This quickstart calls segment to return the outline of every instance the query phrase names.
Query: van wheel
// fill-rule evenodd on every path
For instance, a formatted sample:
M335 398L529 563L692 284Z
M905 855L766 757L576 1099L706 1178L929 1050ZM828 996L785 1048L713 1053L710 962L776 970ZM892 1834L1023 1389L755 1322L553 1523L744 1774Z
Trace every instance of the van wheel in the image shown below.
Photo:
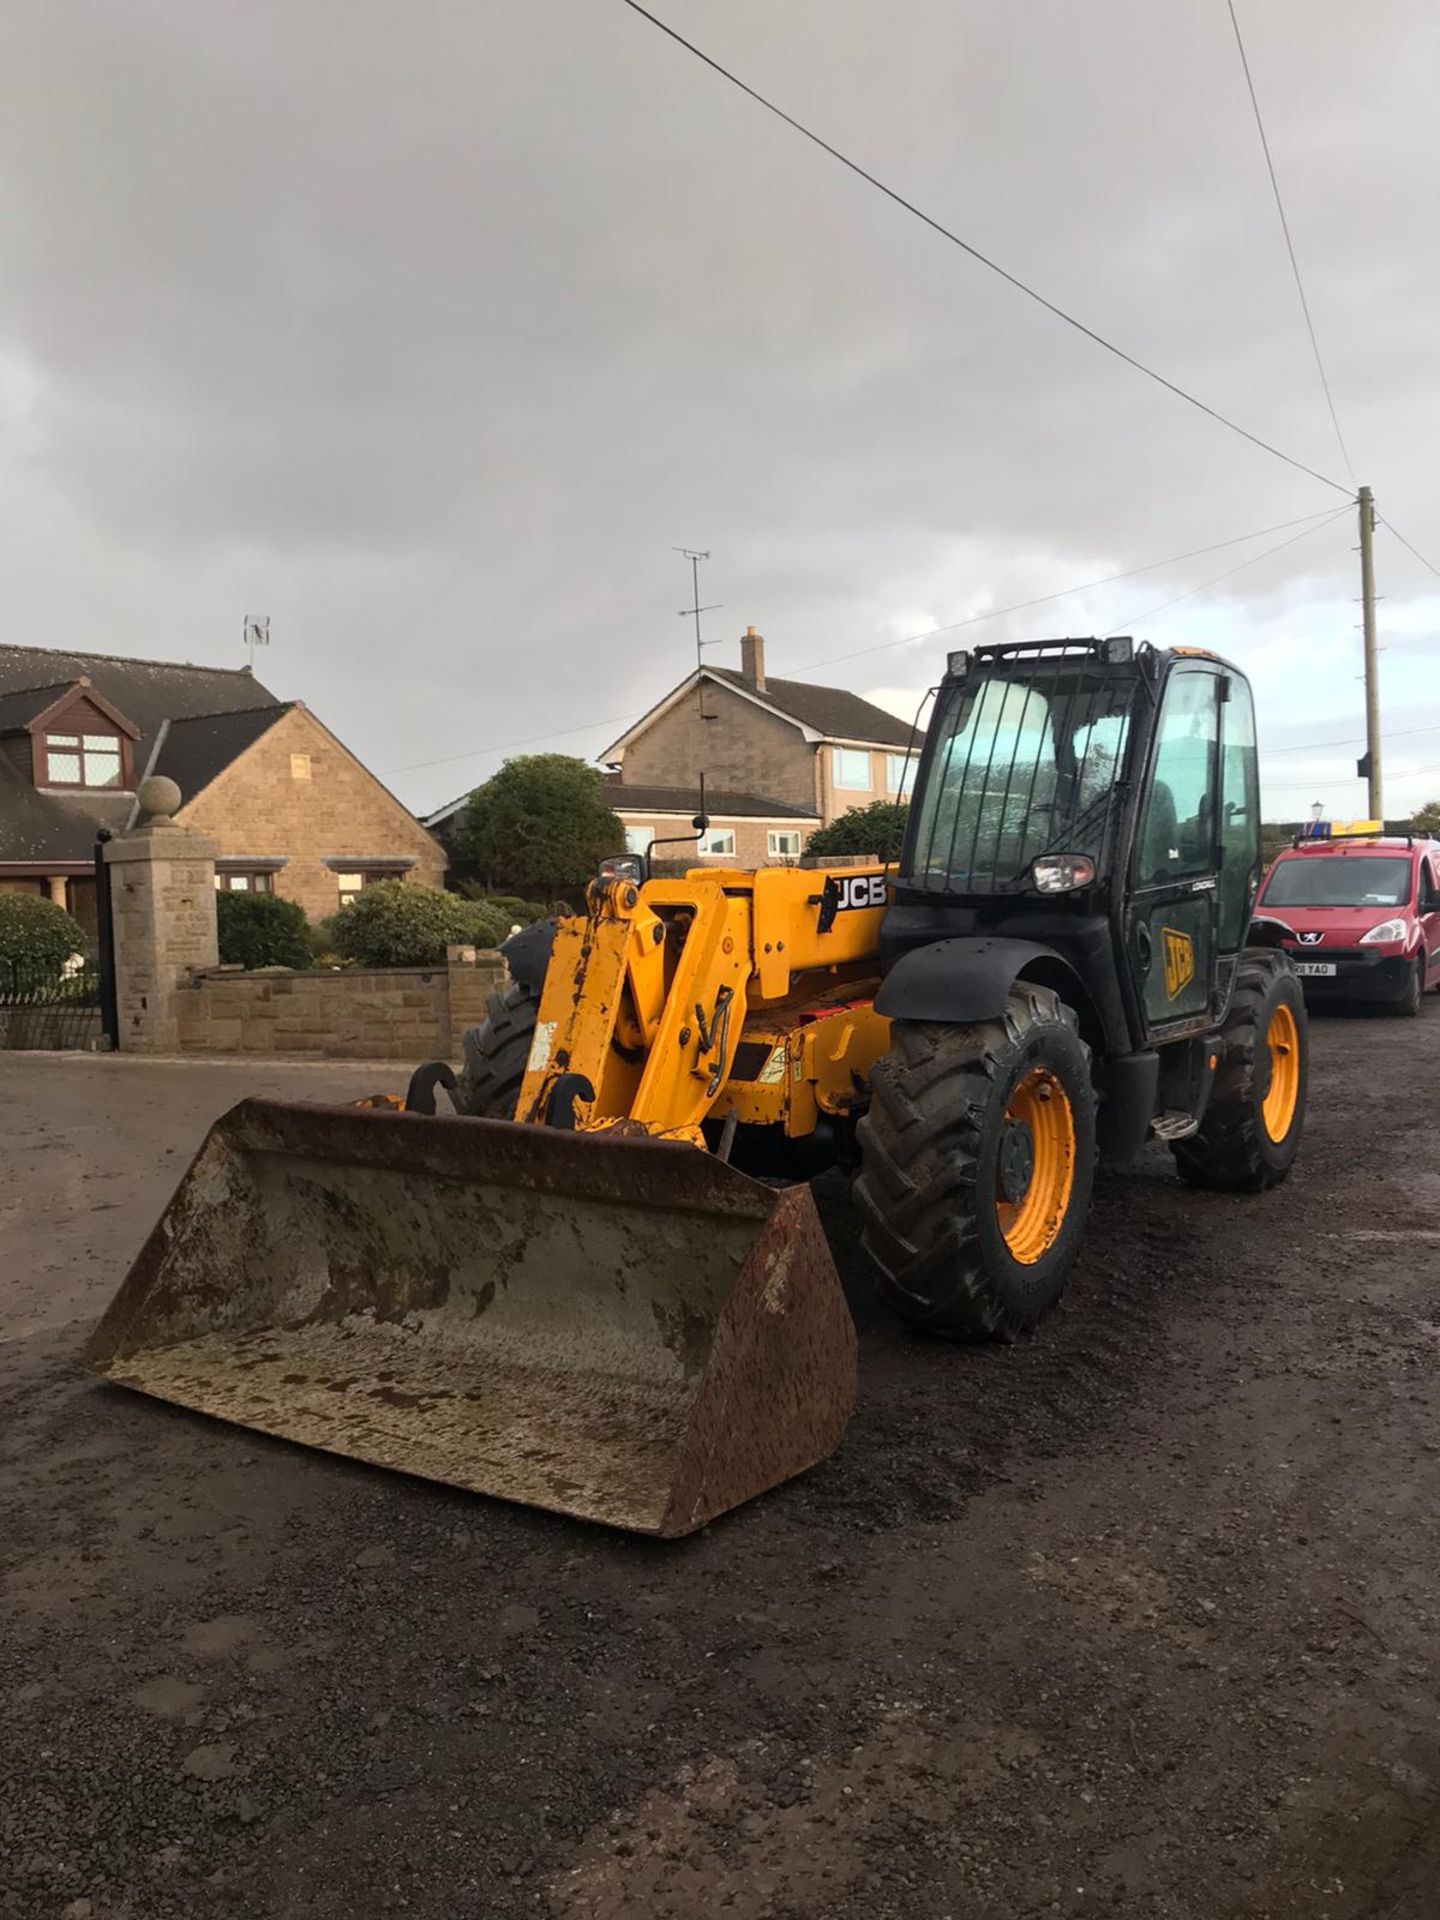
M1426 963L1422 953L1411 970L1402 996L1396 1004L1397 1013L1405 1017L1417 1017L1422 1010L1425 982Z

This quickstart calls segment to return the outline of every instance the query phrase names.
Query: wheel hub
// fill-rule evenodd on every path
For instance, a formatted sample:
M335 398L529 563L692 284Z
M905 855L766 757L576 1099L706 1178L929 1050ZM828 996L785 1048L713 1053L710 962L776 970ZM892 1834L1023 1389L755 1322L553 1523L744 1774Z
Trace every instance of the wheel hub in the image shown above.
M1001 1196L1005 1202L1018 1206L1026 1196L1034 1174L1035 1152L1034 1140L1030 1128L1021 1121L1009 1120L1006 1125L1000 1144L999 1167L999 1184Z

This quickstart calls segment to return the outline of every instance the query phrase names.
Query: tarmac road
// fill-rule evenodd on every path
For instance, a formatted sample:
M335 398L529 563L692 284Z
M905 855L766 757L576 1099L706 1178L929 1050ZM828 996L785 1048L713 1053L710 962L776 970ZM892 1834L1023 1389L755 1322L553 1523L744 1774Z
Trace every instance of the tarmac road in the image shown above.
M5 1920L361 1920L394 1913L449 1919L1015 1920L1025 1915L1135 1915L1147 1920L1431 1920L1440 1907L1440 1163L1440 1005L1418 1019L1317 1017L1308 1141L1289 1185L1254 1201L1187 1192L1161 1150L1102 1182L1086 1249L1063 1308L1036 1339L1008 1349L948 1349L908 1336L870 1302L841 1183L820 1193L861 1331L862 1402L841 1452L817 1471L682 1544L647 1543L297 1450L84 1378L75 1356L211 1116L246 1091L347 1099L377 1084L375 1067L189 1064L0 1054L0 1907Z

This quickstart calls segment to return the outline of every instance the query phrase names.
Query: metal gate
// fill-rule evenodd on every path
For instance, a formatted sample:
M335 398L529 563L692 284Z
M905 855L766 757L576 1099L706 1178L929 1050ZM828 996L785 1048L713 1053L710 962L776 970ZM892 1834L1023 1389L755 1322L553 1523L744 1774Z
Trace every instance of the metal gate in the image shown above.
M0 960L0 1044L12 1049L92 1049L100 1046L100 974L92 958L77 956L62 968L28 961Z

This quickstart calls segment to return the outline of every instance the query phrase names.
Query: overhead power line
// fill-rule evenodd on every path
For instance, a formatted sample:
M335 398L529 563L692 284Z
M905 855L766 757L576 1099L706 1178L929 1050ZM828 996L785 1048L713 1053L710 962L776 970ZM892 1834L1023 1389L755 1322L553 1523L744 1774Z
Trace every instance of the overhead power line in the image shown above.
M1309 537L1347 514L1348 506L1330 511L1317 525L1313 525L1215 576L1192 587L1164 602L1129 616L1116 628L1111 630L1112 635L1126 631L1191 598Z
M1346 509L1324 509L1317 512L1134 568L1114 573L1049 594L968 616L964 619L836 656L831 656L791 669L791 673L802 673L934 638L978 624L1028 610L1166 567L1291 528L1331 520Z
M1351 489L1302 462L1242 426L1099 333L1015 275L868 170L739 77L636 0L621 0L622 4L863 181L1055 317L1121 361L1247 441L1330 488L1348 495Z
M1339 422L1301 274L1297 256L1234 2L1226 0L1251 105L1300 304L1330 419L1342 457L1354 484L1355 473Z
M1433 574L1440 578L1440 570L1423 554L1386 518L1380 522L1400 541L1403 546Z
M1302 743L1261 750L1261 758L1284 753L1307 752L1318 752L1332 748L1360 746L1364 744L1363 736L1344 739L1313 743ZM1386 732L1380 737L1385 741L1415 736L1419 734L1440 731L1440 722L1423 727Z
M1310 531L1335 519L1347 509L1327 509L1150 563L1079 584L1060 591L966 617L959 621L791 669L798 674L915 642L923 641L1085 592L1298 526ZM645 708L620 716L605 717L539 735L496 743L452 755L384 770L383 778L453 764L516 748L540 744L605 727L627 725L642 716ZM1252 557L1257 561L1279 548ZM1203 586L1189 591L1203 591Z

